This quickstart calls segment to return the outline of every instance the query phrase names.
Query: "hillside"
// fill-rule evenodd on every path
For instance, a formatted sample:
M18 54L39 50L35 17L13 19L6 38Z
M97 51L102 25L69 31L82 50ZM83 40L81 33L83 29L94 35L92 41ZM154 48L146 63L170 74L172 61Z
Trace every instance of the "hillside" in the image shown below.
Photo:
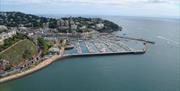
M52 21L56 19L54 19L42 17L37 16L29 14L25 14L20 12L0 12L0 25L4 25L10 27L16 27L20 26L29 27L42 27L43 25L43 23L45 23L49 21L50 22L54 22Z
M100 29L96 29L97 31L104 32L108 32L122 30L122 27L121 27L114 23L110 21L101 19L99 18L93 18L75 17L65 17L60 19L50 18L42 17L30 14L26 14L19 12L0 12L0 25L4 25L10 27L27 27L38 28L42 28L48 24L48 27L53 29L57 29L61 32L63 32L65 27L66 30L65 31L68 29L69 30L71 30L71 28L75 28L77 27L76 31L78 31L85 26L86 26L87 29L94 29L94 26L96 26L96 24L103 23L104 25L104 27ZM61 21L65 21L62 24L67 26L63 26L63 30L62 27L60 28L61 24L62 25ZM76 25L78 26L73 26Z
M12 64L18 64L24 60L27 59L31 58L33 55L37 53L37 49L35 45L34 46L33 42L27 39L23 39L25 40L21 40L15 44L11 46L11 47L4 51L0 53L0 59L4 59L9 61L11 65Z

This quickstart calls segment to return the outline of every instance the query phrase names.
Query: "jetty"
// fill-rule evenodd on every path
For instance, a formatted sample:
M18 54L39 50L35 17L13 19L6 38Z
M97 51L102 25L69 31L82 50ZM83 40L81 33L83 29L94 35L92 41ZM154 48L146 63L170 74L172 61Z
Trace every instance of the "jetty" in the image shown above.
M115 36L117 37L127 39L134 40L141 41L152 44L156 44L155 43L154 41L151 41L143 39L139 38L141 39L137 38L135 38L122 36Z
M117 52L111 52L97 53L89 53L75 54L66 54L63 56L69 57L73 57L86 56L95 56L108 55L119 55L132 54L143 54L147 51L141 50L137 50L135 51L131 51Z

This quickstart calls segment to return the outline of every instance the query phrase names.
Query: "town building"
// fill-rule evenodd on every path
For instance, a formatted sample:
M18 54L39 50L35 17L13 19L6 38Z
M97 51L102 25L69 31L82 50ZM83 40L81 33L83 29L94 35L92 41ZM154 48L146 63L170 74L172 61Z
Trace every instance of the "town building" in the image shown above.
M104 28L104 24L102 23L98 23L100 24L96 24L96 28L99 29L100 29Z
M2 70L6 69L6 66L9 65L9 61L1 59L0 60L0 70Z
M48 53L52 55L53 54L59 54L60 53L60 49L56 47L52 47L48 49Z
M59 29L60 28L64 26L65 26L65 24L64 20L60 19L57 21L57 25Z
M67 20L63 21L65 22L65 26L69 26L69 21Z
M4 32L0 34L0 45L3 45L4 44L4 40L9 38L12 37L14 36L12 35L16 35L16 31L13 30L9 32Z
M79 28L80 29L82 30L87 28L85 25Z
M73 24L72 26L71 24L71 30L76 30L77 29L77 25Z

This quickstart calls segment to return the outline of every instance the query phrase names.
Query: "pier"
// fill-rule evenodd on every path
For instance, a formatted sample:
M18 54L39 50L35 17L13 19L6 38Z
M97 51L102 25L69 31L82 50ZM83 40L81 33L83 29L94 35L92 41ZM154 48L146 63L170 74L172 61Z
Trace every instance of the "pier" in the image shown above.
M96 53L89 53L75 54L66 54L63 56L70 57L75 57L78 56L76 57L81 56L94 56L107 55L120 55L131 54L135 55L139 54L143 54L147 51L141 50L137 50L135 51L131 51L117 52L110 52Z
M148 40L135 38L122 36L118 36L116 37L127 39L133 40L142 41L148 43L155 44L155 42L154 41L150 41Z

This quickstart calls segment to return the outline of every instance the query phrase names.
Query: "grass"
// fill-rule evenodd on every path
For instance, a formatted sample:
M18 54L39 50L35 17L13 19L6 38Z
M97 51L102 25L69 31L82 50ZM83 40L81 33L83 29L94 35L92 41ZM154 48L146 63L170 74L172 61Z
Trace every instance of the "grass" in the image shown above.
M14 44L20 40L27 39L29 38L27 36L23 34L17 33L17 34L10 38L4 40L4 44L2 45L0 45L0 52L6 49Z
M2 53L0 53L0 58L3 59L7 60L11 63L9 64L18 64L23 61L30 58L34 55L37 54L37 49L33 42L27 39L21 41L15 45L11 47L7 50Z

